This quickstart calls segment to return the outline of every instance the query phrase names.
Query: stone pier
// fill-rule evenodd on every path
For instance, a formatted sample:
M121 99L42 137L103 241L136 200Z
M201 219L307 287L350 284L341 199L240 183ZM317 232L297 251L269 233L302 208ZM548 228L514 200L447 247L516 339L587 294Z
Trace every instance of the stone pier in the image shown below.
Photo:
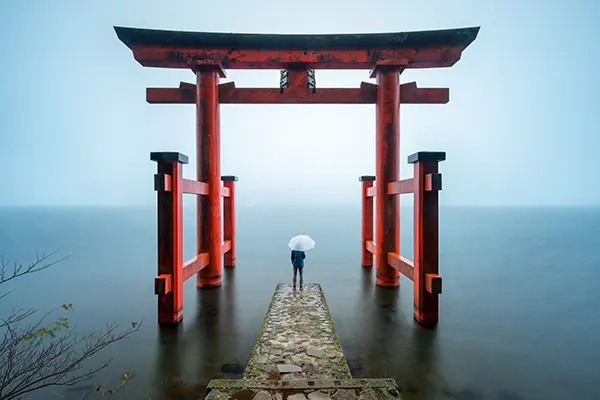
M266 315L255 347L242 379L234 380L213 379L208 386L206 399L288 400L345 400L396 399L400 398L396 382L392 379L352 379L351 375L329 312L323 291L318 283L306 285L302 291L293 291L290 284L278 284Z

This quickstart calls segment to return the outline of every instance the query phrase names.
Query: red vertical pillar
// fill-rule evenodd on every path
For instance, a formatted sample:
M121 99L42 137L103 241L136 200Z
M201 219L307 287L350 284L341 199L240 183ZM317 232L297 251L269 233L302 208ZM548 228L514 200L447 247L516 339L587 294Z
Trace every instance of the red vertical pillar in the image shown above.
M439 276L438 241L438 192L441 188L441 176L438 172L438 162L445 160L445 152L420 152L409 156L408 162L414 164L414 177L415 181L414 200L414 310L414 320L423 325L436 325L439 318L439 305L438 296L441 292L441 280Z
M388 252L400 253L399 244L400 225L399 220L400 209L399 196L388 196L388 183L399 180L399 108L400 104L399 67L377 67L375 72L377 83L376 118L376 197L375 201L376 209L376 234L375 238L376 250L375 256L376 272L376 282L377 286L392 287L399 286L399 272L388 265Z
M236 244L235 221L235 182L239 179L235 176L222 176L221 179L225 187L229 189L229 196L224 198L224 203L223 210L224 214L223 223L223 235L225 241L230 241L231 246L229 251L224 254L224 267L235 267L236 263Z
M362 185L362 219L361 242L361 265L364 267L373 267L373 255L366 247L366 241L373 241L373 197L368 195L368 189L374 185L375 176L362 176L358 178Z
M166 278L168 289L161 291L165 294L158 294L158 322L162 324L177 323L183 318L183 264L182 221L183 217L182 202L183 193L182 188L182 164L188 164L188 157L180 153L166 152L151 153L151 160L158 162L158 172L155 176L155 190L157 191L158 209L158 275Z
M198 222L197 227L197 253L208 252L209 256L209 264L197 274L197 287L202 288L218 287L222 284L221 223L221 192L220 169L220 123L218 90L219 76L219 70L214 67L203 67L196 70L197 99L196 103L197 121L197 179L208 184L209 195L205 196L198 196L197 211Z

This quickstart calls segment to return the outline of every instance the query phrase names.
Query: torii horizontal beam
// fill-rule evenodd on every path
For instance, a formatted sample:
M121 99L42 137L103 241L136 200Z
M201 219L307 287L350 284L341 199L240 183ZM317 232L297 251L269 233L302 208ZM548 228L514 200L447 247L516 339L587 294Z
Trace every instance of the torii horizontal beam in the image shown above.
M372 69L379 65L396 65L408 68L425 68L450 67L460 59L462 52L477 36L480 27L444 30L371 34L308 35L244 34L172 31L114 27L119 39L132 50L135 59L143 66L167 68L189 68L194 66L219 64L225 69L286 69L291 62L305 64L308 69Z
M277 88L236 88L234 82L219 85L219 101L223 104L376 104L377 85L362 82L360 88L317 88L315 92L310 88L299 88L295 87L283 89ZM181 82L179 88L147 88L147 102L151 104L196 104L196 85L189 83ZM449 88L418 88L415 82L400 84L401 96L401 104L446 104L449 100Z

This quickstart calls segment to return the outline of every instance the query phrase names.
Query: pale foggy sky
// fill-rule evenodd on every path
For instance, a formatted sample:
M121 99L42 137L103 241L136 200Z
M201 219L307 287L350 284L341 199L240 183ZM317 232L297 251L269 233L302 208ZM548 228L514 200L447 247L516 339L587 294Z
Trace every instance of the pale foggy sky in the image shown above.
M600 83L598 76L600 1L437 0L425 1L303 1L301 7L294 3L263 1L159 1L3 0L0 4L1 87L0 128L0 205L154 205L157 198L151 187L156 166L149 159L150 151L179 151L191 157L184 174L191 179L195 174L195 121L193 105L150 105L145 102L145 87L177 86L180 80L194 82L191 71L142 68L133 58L130 50L117 39L113 25L158 29L260 33L339 33L388 32L482 26L478 37L453 68L432 70L410 70L402 74L401 82L416 81L420 87L450 87L450 104L401 106L401 176L412 177L412 166L406 163L406 156L418 150L447 151L447 161L440 166L445 180L441 201L447 205L600 205L598 106ZM222 174L239 175L239 205L295 203L353 206L360 203L358 176L375 172L375 106L277 106L223 105L221 110L222 136ZM317 87L358 87L361 81L373 82L366 71L318 71ZM227 81L234 80L238 86L278 87L279 71L229 71Z

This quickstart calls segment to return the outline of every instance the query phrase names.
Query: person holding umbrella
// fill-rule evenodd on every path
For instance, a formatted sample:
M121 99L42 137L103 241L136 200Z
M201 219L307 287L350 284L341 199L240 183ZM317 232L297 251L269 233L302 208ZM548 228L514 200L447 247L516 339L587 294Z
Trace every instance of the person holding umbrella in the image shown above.
M301 291L303 287L303 275L304 261L306 257L305 251L312 249L315 245L315 241L306 235L298 235L290 240L288 245L291 250L291 261L293 268L293 290L296 290L297 277L298 271L300 276L299 287Z

